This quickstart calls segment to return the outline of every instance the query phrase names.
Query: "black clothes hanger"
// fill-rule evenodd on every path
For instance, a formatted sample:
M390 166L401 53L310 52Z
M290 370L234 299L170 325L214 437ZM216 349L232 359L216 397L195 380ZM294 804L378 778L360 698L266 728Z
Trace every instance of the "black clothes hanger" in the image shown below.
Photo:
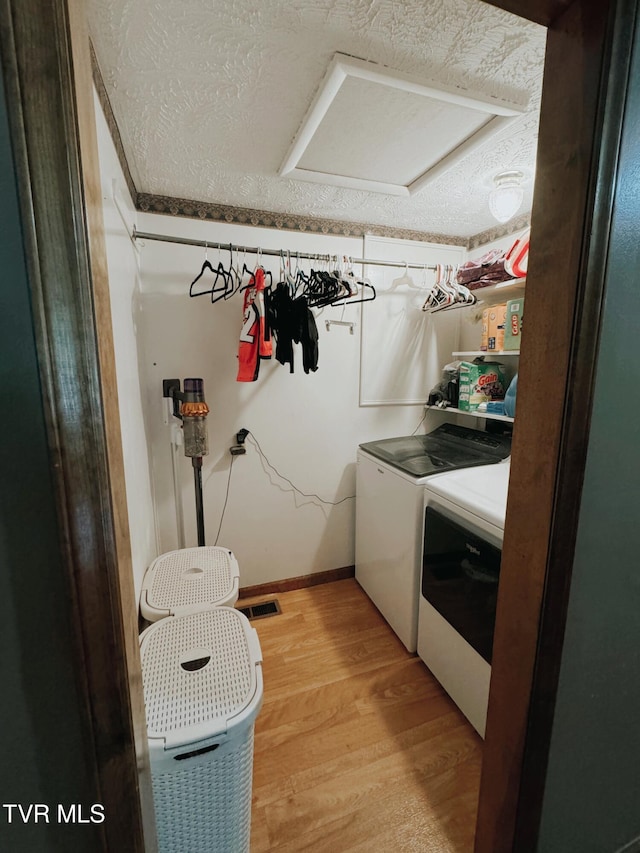
M229 295L229 276L221 262L215 269L207 259L203 264L201 271L191 284L189 293L190 297L196 297L210 294L212 303L219 299ZM196 292L193 291L194 286L202 277L207 270L211 271L215 277L212 285L210 288ZM217 287L221 279L223 283L223 288Z
M189 293L189 297L196 297L211 294L211 301L214 302L228 293L229 287L229 275L220 261L215 269L208 260L207 254L208 252L208 247L205 243L205 260L202 265L201 271L191 283ZM212 286L207 289L194 292L194 287L208 269L215 276ZM219 281L221 277L225 285L222 289L216 286ZM221 295L214 298L214 294L221 294Z
M261 260L262 252L258 246L257 255L257 260L256 267L252 270L247 267L246 263L244 263L241 278L243 278L245 273L249 274L249 279L248 283L239 287L239 292L242 292L255 284L255 274L258 268L262 266Z
M254 274L255 270L248 268L245 262L243 266L240 278L240 285L238 288L238 292L242 292L252 285L254 280ZM249 280L247 284L242 285L242 281L246 273L249 277Z
M214 283L214 287L211 291L211 302L212 304L222 299L226 299L233 294L234 287L231 274L225 268L220 261L215 271L219 277L223 278L224 284L224 288L215 288L215 281Z
M239 291L242 276L239 270L239 253L237 253L237 258L234 266L233 244L231 242L228 247L229 255L229 268L228 273L230 281L230 288L228 294L225 295L225 299L229 298Z
M254 285L255 281L254 277L258 267L254 270L250 270L244 263L243 267L242 276L244 276L245 271L250 277L248 283L240 287L239 290L241 292ZM272 287L272 273L260 266L263 270L265 281L265 289Z
M293 298L296 298L304 293L305 289L309 283L310 277L306 275L302 269L297 269L295 276L295 279L291 287L291 294Z
M220 259L216 271L225 281L225 287L222 289L215 289L215 284L212 292L211 301L212 304L222 299L228 300L236 291L236 284L234 281L238 270L234 270L233 261L233 247L230 242L228 249L229 253L229 270L225 268Z
M306 297L310 306L317 307L323 307L331 304L337 299L342 298L346 295L344 287L339 277L332 273L325 270L312 270L302 294Z
M196 277L191 283L189 293L189 297L194 297L208 295L212 292L212 287L198 292L194 292L193 288L202 277L207 270L211 271L216 277L213 286L214 288L220 274L215 270L209 261L205 260L203 263L200 273Z
M239 291L244 291L248 288L254 285L254 280L255 270L249 270L245 265L243 269L243 275L245 271L249 274L250 278L248 283L240 287ZM272 273L268 270L263 269L265 280L265 289L272 287Z
M375 300L376 298L376 291L373 285L367 282L362 281L358 283L364 288L370 289L372 293L369 297L357 299L349 298L340 301L336 301L331 304L335 306L351 304L359 304ZM363 293L365 292L363 288Z

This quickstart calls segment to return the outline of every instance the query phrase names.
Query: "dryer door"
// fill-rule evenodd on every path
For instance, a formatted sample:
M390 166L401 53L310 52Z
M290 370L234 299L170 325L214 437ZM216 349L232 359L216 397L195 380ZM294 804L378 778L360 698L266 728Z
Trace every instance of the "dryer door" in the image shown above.
M490 664L491 659L501 556L500 548L488 541L486 537L461 521L455 521L431 505L427 505L425 512L424 538L422 566L422 595L449 624Z

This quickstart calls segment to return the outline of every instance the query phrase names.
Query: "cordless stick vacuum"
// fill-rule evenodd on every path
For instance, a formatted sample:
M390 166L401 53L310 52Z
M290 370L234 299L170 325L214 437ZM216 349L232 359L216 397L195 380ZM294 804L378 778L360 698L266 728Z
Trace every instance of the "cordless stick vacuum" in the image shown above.
M194 475L195 498L198 545L205 546L204 518L202 486L202 455L208 455L208 438L206 418L210 410L204 398L204 384L202 378L186 378L184 382L184 388L182 392L179 379L163 380L163 396L172 398L173 404L173 415L182 421L185 456L191 458Z

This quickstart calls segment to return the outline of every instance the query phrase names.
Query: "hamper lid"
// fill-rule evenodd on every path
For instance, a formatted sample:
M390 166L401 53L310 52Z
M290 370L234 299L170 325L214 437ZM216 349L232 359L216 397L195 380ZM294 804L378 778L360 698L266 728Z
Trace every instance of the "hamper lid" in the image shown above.
M217 546L203 546L174 550L161 555L152 562L144 576L141 600L142 615L151 620L176 613L187 613L216 604L233 604L237 599L239 583L239 570L236 558L229 549Z
M141 658L148 737L164 739L166 748L180 746L224 733L257 715L262 699L261 651L257 633L243 614L231 607L218 607L207 611L167 618L153 624L141 634Z

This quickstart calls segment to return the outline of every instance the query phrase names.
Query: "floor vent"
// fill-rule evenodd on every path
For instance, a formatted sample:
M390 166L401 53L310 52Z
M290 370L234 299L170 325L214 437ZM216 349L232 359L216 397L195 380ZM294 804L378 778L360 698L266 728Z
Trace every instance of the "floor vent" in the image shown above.
M277 615L282 611L276 598L272 600L238 608L249 620L253 620L267 617Z

